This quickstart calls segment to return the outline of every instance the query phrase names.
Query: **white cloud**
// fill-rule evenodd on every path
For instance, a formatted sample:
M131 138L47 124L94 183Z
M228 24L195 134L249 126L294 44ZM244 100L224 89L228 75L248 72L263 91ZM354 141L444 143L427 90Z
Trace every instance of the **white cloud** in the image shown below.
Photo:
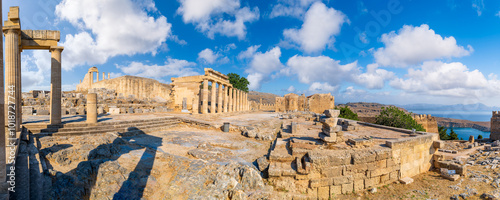
M281 70L283 66L280 60L281 54L281 49L278 47L274 47L274 48L264 53L258 52L251 54L253 55L247 55L252 58L249 64L249 68L244 71L249 74L247 78L250 83L249 89L256 90L260 88L262 83L269 80L270 76L273 72Z
M318 93L333 92L337 90L339 86L333 86L328 83L324 82L323 83L317 82L315 82L311 84L309 88L309 92L314 93Z
M339 61L334 60L329 57L325 56L312 57L308 56L302 56L296 55L287 60L287 67L280 72L288 76L295 75L298 77L299 82L307 84L314 82L327 82L332 85L337 85L344 81L348 81L352 80L352 75L358 74L357 65L357 61L346 65L341 65Z
M22 62L21 61L22 79L22 90L25 91L41 89L46 89L50 90L50 81L51 59L49 51L33 51L31 52L23 53L21 58Z
M293 86L290 86L287 90L287 92L295 92L296 90L297 89Z
M468 46L468 50L461 46L458 46L454 37L443 37L437 34L426 24L422 24L421 26L415 27L408 25L403 26L398 32L397 35L394 31L387 34L383 34L381 40L385 45L385 47L379 48L374 52L374 56L377 63L383 66L388 66L405 67L405 66L418 64L425 61L442 58L460 57L469 55L473 50L471 46Z
M499 11L494 15L500 17L500 11Z
M118 73L112 72L111 71L110 76L111 79L116 78L123 76L123 74L122 73Z
M111 57L119 55L131 55L149 53L156 54L157 51L168 38L172 36L171 29L171 25L163 15L156 18L148 15L147 11L154 11L156 8L153 1L114 0L101 1L97 0L64 0L56 6L56 14L60 20L65 20L70 22L74 26L79 28L79 33L66 35L65 41L60 45L65 46L65 50L63 54L63 68L70 71L74 66L84 65L103 64Z
M288 29L284 30L283 34L286 40L293 44L297 44L304 52L311 53L322 51L326 45L333 47L335 40L334 36L338 35L340 32L342 24L348 21L347 17L343 13L332 8L328 8L325 4L318 2L312 5L305 15L304 23L300 29Z
M245 23L250 23L259 19L260 15L258 7L251 9L247 7L240 8L240 0L179 0L181 4L177 11L178 14L181 14L185 23L191 23L195 24L198 30L206 34L209 38L213 39L216 33L230 37L237 37L241 40L246 37L246 27ZM235 19L233 20L228 20L224 18L225 14Z
M394 78L395 76L396 75L392 72L383 69L379 69L377 64L371 64L366 66L368 72L360 74L353 81L357 83L364 86L365 88L372 89L382 89L384 86L386 81Z
M395 88L403 90L407 92L425 94L429 95L462 97L479 96L490 96L493 94L498 94L500 91L500 81L497 80L495 75L490 75L488 80L480 71L476 70L471 71L464 64L457 62L449 63L445 63L438 61L430 61L422 63L421 69L409 69L405 79L403 78L397 78L390 82L390 85Z
M203 61L204 61L209 64L213 64L220 56L218 53L214 53L212 50L207 48L207 49L202 50L199 54L198 52L198 60Z
M244 59L251 58L255 55L256 51L260 48L261 45L253 45L255 46L250 46L250 47L246 49L248 50L243 51L238 55L238 59Z
M322 0L279 0L277 1L280 2L273 6L270 16L270 18L273 18L283 16L290 16L298 18L302 18L307 9L312 3L317 2Z
M474 0L472 6L475 10L476 8L476 11L479 17L480 16L482 15L482 11L483 11L485 7L484 5L484 1L482 0Z
M117 68L121 70L125 74L143 77L154 78L158 79L163 77L176 76L180 77L183 76L188 76L199 75L192 66L196 66L196 63L185 61L187 60L180 60L176 59L168 58L164 65L158 65L156 64L152 65L148 65L143 63L137 62L133 62L126 66L122 66L116 65Z

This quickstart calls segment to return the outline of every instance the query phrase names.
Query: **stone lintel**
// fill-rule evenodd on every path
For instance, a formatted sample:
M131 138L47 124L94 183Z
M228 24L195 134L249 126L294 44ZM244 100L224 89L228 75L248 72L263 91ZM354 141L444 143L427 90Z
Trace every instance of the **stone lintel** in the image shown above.
M60 41L60 31L48 30L22 30L21 34L21 38L27 40L51 40Z
M222 79L228 80L229 78L229 77L221 73L210 68L204 68L205 74L207 76L212 76L210 75L218 77Z
M21 41L21 45L22 49L33 50L50 50L51 48L51 47L59 45L57 44L59 43L55 40L26 40L22 39Z

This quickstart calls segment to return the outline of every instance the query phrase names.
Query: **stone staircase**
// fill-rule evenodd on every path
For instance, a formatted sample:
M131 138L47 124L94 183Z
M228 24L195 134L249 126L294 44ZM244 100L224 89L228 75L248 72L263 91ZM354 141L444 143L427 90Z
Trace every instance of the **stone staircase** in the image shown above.
M38 136L72 136L77 135L96 134L100 134L108 132L117 132L122 133L136 131L142 131L144 132L161 130L167 128L174 126L180 123L182 121L180 119L173 117L164 117L162 118L158 118L138 120L123 121L109 122L102 122L95 124L88 124L83 122L77 123L73 123L58 125L36 124L24 124L23 126L27 128L32 133Z

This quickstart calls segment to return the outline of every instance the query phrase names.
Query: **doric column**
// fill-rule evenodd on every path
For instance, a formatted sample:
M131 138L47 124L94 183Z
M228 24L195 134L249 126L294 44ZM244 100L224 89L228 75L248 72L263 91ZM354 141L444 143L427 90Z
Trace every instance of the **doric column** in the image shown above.
M217 91L216 90L216 85L217 85L215 81L212 82L211 95L211 109L210 113L214 114L215 112L216 114L216 95Z
M223 109L222 106L223 108L223 87L222 83L218 83L218 96L217 94L218 98L217 109L217 113L222 113Z
M246 92L244 92L244 100L243 98L244 104L243 103L244 107L244 110L247 111L248 111L248 98L247 100L248 97Z
M110 73L108 73L108 79L110 79Z
M6 103L5 102L4 98L8 95L4 95L7 93L1 92L0 93L0 155L4 155L5 156L0 156L0 173L0 180L2 180L2 182L7 179L6 178L6 173L2 173L7 171L6 170L6 156L5 158L6 152L6 143L5 139L8 137L6 137L5 128L4 107ZM0 49L0 91L4 91L4 73L3 46L3 36L4 35L0 36ZM2 3L0 3L0 22L3 22L2 17ZM7 192L5 190L1 192Z
M102 80L105 80L105 72L102 72Z
M199 95L195 95L194 99L193 97L192 106L192 114L199 114Z
M16 115L20 105L15 105L18 101L18 92L17 87L18 85L16 80L18 76L19 60L19 38L20 30L16 29L4 29L5 37L5 94L5 113L3 113L7 122L7 126L11 127L15 126L15 131L19 131L19 127L18 116L14 116L15 119L12 119L9 122L9 114L12 118L12 111Z
M239 91L240 95L239 93L240 96L239 101L239 110L242 111L243 111L243 93L245 93L241 90Z
M97 94L95 93L88 93L87 96L87 121L85 122L90 123L97 123Z
M237 112L238 110L238 89L235 88L233 92L234 92L234 98L233 102L234 100L233 108L234 112Z
M206 79L203 80L202 98L202 114L207 114L208 112L208 80Z
M97 77L96 82L99 82L99 72L96 72L96 77L97 75L96 79Z
M50 48L51 54L51 105L50 120L50 124L54 125L57 124L61 124L61 54L64 48L59 46L54 46Z
M228 104L229 106L228 97L228 86L226 85L224 85L223 92L223 98L224 102L223 105L224 109L223 107L223 112L227 113L228 111Z
M241 111L240 107L241 103L241 90L238 89L237 92L236 108L237 111Z
M228 92L229 92L228 99L228 112L233 112L232 108L233 106L233 96L232 98L233 92L233 88L231 87L229 87Z
M16 67L17 67L16 78L16 107L16 114L17 118L16 121L16 127L17 127L21 128L22 122L22 85L21 66L21 54L22 50L20 47L19 50L17 58L18 59L17 61L18 63Z

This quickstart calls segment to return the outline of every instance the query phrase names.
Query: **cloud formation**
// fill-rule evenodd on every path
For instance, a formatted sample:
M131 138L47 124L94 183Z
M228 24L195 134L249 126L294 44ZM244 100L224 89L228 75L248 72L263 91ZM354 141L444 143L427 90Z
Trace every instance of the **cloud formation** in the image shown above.
M212 50L208 48L203 50L199 53L198 54L198 60L202 61L208 64L213 64L217 62L220 64L226 63L230 60L226 57L223 57L221 54L217 53L216 53Z
M304 15L309 6L315 2L319 2L322 0L278 0L278 3L273 6L271 13L269 17L271 18L280 17L284 17L289 16L299 18L303 18Z
M425 61L443 58L461 57L469 55L473 50L471 46L468 46L468 51L463 47L458 45L454 37L443 37L430 28L427 24L422 24L421 26L415 27L408 25L403 26L397 33L393 31L387 34L382 35L381 40L385 46L378 49L374 52L374 56L377 63L383 66L405 67L409 65L414 65L419 64Z
M64 42L60 45L65 46L65 50L63 54L63 59L65 63L62 67L66 70L71 70L74 66L86 65L103 64L111 57L122 55L132 56L132 55L149 53L156 54L158 49L168 38L172 36L171 25L163 15L156 18L149 16L147 11L157 10L152 1L142 2L130 0L109 0L105 1L93 0L63 0L56 7L55 13L59 19L67 21L79 29L79 33L66 35ZM132 32L131 27L135 28Z
M158 79L159 78L175 76L177 77L186 76L192 76L200 74L192 67L196 66L196 63L185 61L187 60L180 60L171 58L167 58L167 59L163 65L156 65L158 64L150 65L138 62L131 62L128 66L124 66L116 65L117 68L121 70L124 74L137 76L141 77L154 78Z
M275 47L272 49L264 53L260 52L256 52L259 46L253 46L248 48L245 52L241 53L242 57L250 59L249 67L244 72L250 74L246 77L250 83L249 88L251 90L256 90L260 89L262 83L271 80L271 74L282 69L283 65L280 60L281 54L281 50L279 47Z
M259 19L260 15L258 7L251 8L247 7L240 8L240 0L179 0L181 5L176 12L182 16L184 23L191 23L195 25L198 30L206 34L209 38L214 39L216 33L218 34L230 37L236 37L242 41L246 36L247 30L245 23L250 23ZM224 15L230 16L231 20L225 19Z
M301 50L307 53L315 53L323 51L327 45L333 47L335 40L334 36L339 35L342 25L348 21L347 17L343 13L332 8L328 8L325 4L318 2L311 6L305 15L304 23L300 29L286 29L283 33L286 41L299 46Z

